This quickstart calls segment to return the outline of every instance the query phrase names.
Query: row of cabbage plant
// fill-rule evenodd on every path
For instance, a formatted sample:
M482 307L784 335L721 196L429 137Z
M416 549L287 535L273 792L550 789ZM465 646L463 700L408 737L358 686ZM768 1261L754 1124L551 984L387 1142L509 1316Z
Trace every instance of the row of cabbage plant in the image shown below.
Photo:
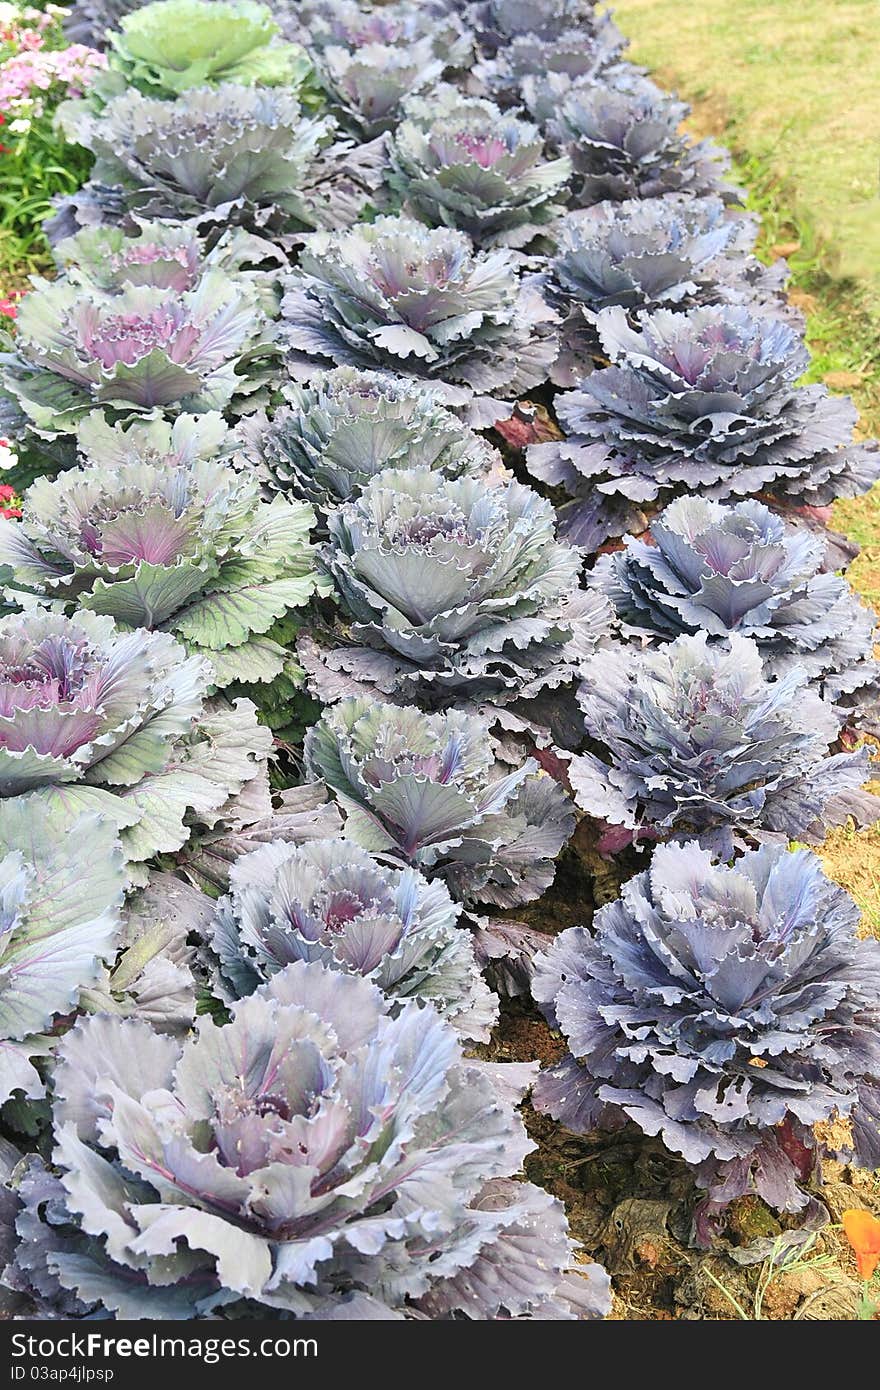
M0 843L4 917L0 945L0 1309L46 1317L600 1318L610 1310L609 1277L579 1249L559 1200L527 1180L523 1099L577 1135L630 1127L682 1157L692 1175L692 1238L706 1245L722 1232L729 1203L748 1193L816 1228L821 1120L841 1119L853 1161L880 1167L880 945L859 939L857 908L808 851L833 825L878 819L862 735L878 728L874 622L841 575L853 549L826 529L830 502L867 491L880 475L878 446L852 443L853 406L801 381L808 360L781 266L764 267L724 151L681 134L685 109L628 62L615 24L585 0L432 0L426 3L78 0L67 20L71 38L105 51L85 92L59 109L60 130L93 158L90 179L46 223L58 275L32 282L0 360L0 419L18 499L0 521ZM558 1064L499 1060L496 1026L508 995L541 1011L568 1049ZM547 893L563 853L573 873L575 926L554 937L507 915ZM616 895L595 913L587 866L610 861Z

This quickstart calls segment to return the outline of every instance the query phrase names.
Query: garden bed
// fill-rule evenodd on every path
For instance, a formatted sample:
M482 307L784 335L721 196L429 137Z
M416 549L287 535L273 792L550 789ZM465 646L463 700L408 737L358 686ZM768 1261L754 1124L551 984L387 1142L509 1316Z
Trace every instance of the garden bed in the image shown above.
M875 633L877 478L871 294L830 275L821 238L766 159L723 148L638 66L611 16L584 0L254 3L250 0L81 0L70 10L0 6L0 105L9 137L0 206L0 310L9 326L0 364L0 1317L412 1319L839 1319L876 1317L880 1154L880 784L871 780L880 719Z

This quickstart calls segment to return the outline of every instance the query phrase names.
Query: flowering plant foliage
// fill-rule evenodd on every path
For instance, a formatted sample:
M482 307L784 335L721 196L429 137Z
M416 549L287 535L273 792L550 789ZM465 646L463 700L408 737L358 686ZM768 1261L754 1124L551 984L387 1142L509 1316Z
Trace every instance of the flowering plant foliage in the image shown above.
M430 387L388 374L341 367L316 377L308 386L285 385L285 406L273 412L271 420L257 414L239 427L246 456L258 466L261 476L273 490L308 500L321 514L359 495L368 482L387 468L432 468L447 477L486 476L501 469L499 456L487 441L466 427L448 410L438 404Z
M479 477L450 480L430 469L383 471L366 484L358 500L341 505L328 519L329 538L321 558L337 589L348 639L342 638L312 667L313 683L321 699L333 693L322 682L335 671L348 670L357 680L401 701L445 705L456 699L502 702L529 697L572 680L576 660L608 632L609 608L579 589L580 553L555 540L555 515L550 504L516 481L488 488Z
M44 256L34 243L36 221L49 209L54 196L71 194L87 176L90 160L84 151L67 146L53 125L59 104L90 89L107 64L103 54L81 43L68 45L60 27L64 11L51 3L44 9L5 3L0 4L0 182L3 194L0 224L3 240L3 279ZM9 312L13 305L0 293L0 316Z
M65 605L109 615L126 628L164 629L178 636L190 652L201 653L211 664L213 684L222 687L234 681L272 681L288 661L285 649L266 635L278 619L307 602L318 583L307 535L314 515L306 505L279 497L269 504L261 502L258 481L216 460L196 459L191 464L169 468L166 461L137 461L106 468L97 463L65 472L55 479L39 478L27 492L21 523L0 522L0 561L12 574L13 596L25 592Z
M296 357L287 364L307 377L331 364L385 369L431 381L444 403L470 407L475 423L490 423L506 411L489 393L503 391L506 401L543 379L556 351L550 324L554 316L528 281L522 281L508 251L475 252L465 234L449 229L428 230L407 217L381 217L371 224L335 234L317 233L309 239L282 304L287 343Z
M857 600L844 579L823 569L825 547L820 535L791 527L754 499L727 506L697 497L682 497L651 522L652 544L628 536L624 550L602 557L594 566L592 583L609 598L627 630L640 637L671 639L682 633L703 631L713 638L726 638L732 631L753 639L759 647L767 674L777 677L799 665L830 701L865 698L865 688L875 684L879 670L873 656L874 615Z
M747 853L728 868L694 843L656 847L649 869L627 882L618 900L599 910L592 935L580 927L564 931L534 965L533 994L568 1040L572 1055L540 1078L534 1103L580 1133L623 1114L695 1166L698 1183L718 1206L753 1191L775 1208L798 1211L809 1200L800 1185L815 1163L813 1123L835 1116L850 1116L857 1160L873 1168L880 1161L878 1011L880 944L857 938L859 911L845 891L825 878L815 855L774 846Z
M3 388L20 407L34 433L49 438L74 431L83 417L98 406L120 418L157 409L169 414L217 410L240 413L268 376L275 353L276 330L261 306L257 291L241 279L212 268L205 271L192 289L179 292L172 287L124 284L116 294L109 294L92 285L68 279L40 283L21 302L13 351L0 356Z
M307 771L328 783L346 814L346 836L373 853L385 854L421 869L429 878L443 877L456 899L510 906L536 898L554 880L554 858L574 830L573 807L557 783L539 773L533 759L505 775L495 759L495 744L484 719L458 711L428 716L415 709L349 697L327 711L306 736L304 754Z
M591 751L571 758L570 779L579 805L589 814L628 831L632 838L694 838L728 856L744 835L767 835L820 843L829 825L841 823L852 813L874 821L880 812L880 799L858 790L868 777L869 750L827 755L839 732L837 713L808 686L807 672L797 665L777 680L767 680L757 645L735 633L724 643L710 644L705 631L682 637L657 651L610 650L584 661L579 698L588 734L604 751L607 763Z
M442 882L429 883L415 869L391 869L357 846L340 839L317 839L300 846L276 841L244 855L232 866L229 895L217 905L211 936L212 949L218 959L222 991L234 999L249 994L294 960L318 961L335 969L369 978L393 1001L419 1000L432 1005L467 1037L486 1040L497 1015L497 1001L478 974L470 933L458 926L460 911Z
M135 863L178 848L187 840L192 816L210 825L230 799L258 776L272 746L268 733L256 723L254 707L244 700L232 706L205 706L209 671L198 657L189 657L167 633L119 632L110 618L81 610L74 618L38 612L0 617L0 799L36 790L49 806L102 813L120 829L127 857Z
M534 125L516 116L504 114L490 101L464 97L455 87L440 86L424 97L407 102L404 120L396 127L390 148L391 183L404 197L406 210L430 225L447 225L467 233L478 246L526 246L561 214L563 193L572 168L568 157L546 160L542 136Z
M457 1034L430 1009L411 1002L392 1017L380 992L366 980L298 961L235 1007L233 1021L223 1027L202 1018L196 1037L181 1044L136 1022L100 1016L77 1025L62 1043L56 1081L54 1162L58 1179L35 1163L21 1190L21 1229L31 1232L21 1259L5 1276L16 1287L39 1291L49 1306L71 1301L81 1314L97 1304L123 1317L135 1309L154 1317L188 1317L231 1306L243 1312L272 1308L297 1317L405 1317L409 1308L437 1318L462 1313L471 1318L593 1316L607 1310L607 1283L598 1269L585 1280L571 1271L573 1247L561 1204L531 1185L508 1182L531 1147L520 1119L479 1065L462 1058Z
M578 543L595 550L607 536L627 528L615 519L630 504L664 502L686 491L722 500L761 492L800 505L826 505L839 496L856 496L880 477L880 449L850 443L856 415L850 399L830 396L824 386L796 384L810 360L801 339L790 325L736 305L699 307L682 313L661 309L641 317L637 328L630 326L623 307L605 308L596 318L599 340L612 365L588 375L577 390L557 397L556 411L568 434L564 441L536 444L528 451L529 468L541 480L561 485L577 499L566 511L564 527Z

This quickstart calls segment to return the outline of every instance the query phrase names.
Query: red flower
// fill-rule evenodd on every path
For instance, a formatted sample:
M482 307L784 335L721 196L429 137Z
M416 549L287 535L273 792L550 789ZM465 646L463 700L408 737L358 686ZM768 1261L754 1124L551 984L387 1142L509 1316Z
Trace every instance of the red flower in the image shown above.
M11 485L6 484L4 485L0 485L0 500L5 502L15 497L15 490Z
M11 298L4 298L0 300L0 316L4 316L14 320L17 316L17 309Z

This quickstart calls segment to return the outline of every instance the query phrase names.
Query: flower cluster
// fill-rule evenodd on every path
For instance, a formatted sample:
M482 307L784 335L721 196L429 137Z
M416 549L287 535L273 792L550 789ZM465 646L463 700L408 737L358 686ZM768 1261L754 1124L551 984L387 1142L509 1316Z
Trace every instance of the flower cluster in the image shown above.
M25 135L30 129L32 121L65 99L79 96L90 87L98 74L106 68L106 57L101 53L80 43L58 50L28 45L21 51L0 62L0 109L4 114L7 128L13 136Z

